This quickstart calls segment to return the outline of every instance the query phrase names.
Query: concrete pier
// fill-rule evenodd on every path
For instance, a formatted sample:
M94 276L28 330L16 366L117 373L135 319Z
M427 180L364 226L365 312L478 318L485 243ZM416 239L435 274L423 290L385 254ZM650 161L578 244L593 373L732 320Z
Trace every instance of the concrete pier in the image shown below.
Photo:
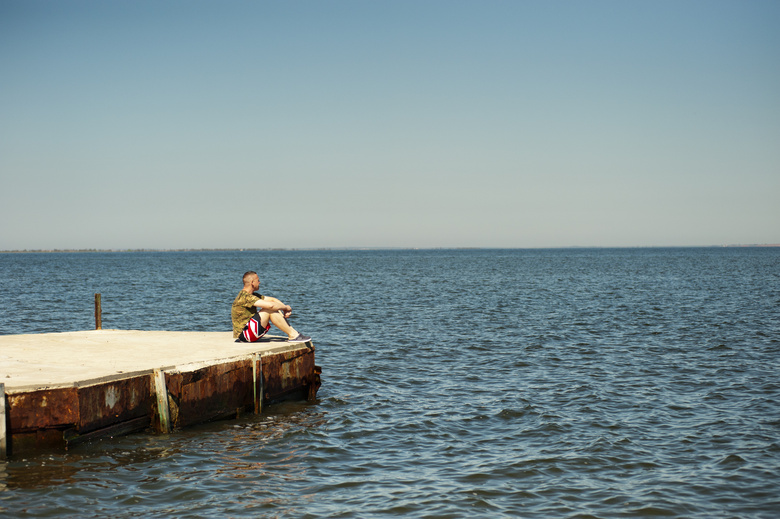
M247 412L260 412L264 404L285 399L304 398L313 400L320 385L319 370L315 363L313 343L289 344L284 337L270 337L255 343L236 343L229 332L192 332L96 330L80 332L0 336L0 457L52 446L65 447L88 440L149 429L165 433L181 427Z

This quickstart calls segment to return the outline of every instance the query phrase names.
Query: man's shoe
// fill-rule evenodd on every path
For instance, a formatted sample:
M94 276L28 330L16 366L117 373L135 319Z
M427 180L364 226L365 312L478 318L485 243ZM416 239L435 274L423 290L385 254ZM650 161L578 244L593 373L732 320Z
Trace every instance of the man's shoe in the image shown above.
M310 341L311 337L307 336L303 336L305 335L299 333L299 334L296 338L292 339L288 339L289 344L290 343L305 343Z

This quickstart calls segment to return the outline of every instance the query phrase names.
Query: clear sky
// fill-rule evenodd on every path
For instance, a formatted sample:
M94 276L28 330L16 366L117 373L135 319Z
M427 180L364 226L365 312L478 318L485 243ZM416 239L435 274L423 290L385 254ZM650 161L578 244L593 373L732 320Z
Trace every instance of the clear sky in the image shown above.
M563 247L570 246L663 246L780 243L780 4L777 0L563 1L425 1L77 1L0 0L0 250L73 248Z

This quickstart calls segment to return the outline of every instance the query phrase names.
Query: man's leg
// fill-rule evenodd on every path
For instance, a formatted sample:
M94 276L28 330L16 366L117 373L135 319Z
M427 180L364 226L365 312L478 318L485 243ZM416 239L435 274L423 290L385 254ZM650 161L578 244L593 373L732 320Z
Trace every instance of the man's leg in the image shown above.
M291 326L281 310L276 312L268 312L263 310L257 313L261 322L264 327L268 326L269 322L273 324L283 332L288 335L288 341L297 343L301 343L310 341L312 337L305 336L299 333Z
M283 332L288 335L288 339L295 339L299 334L289 323L280 310L272 313L262 312L260 313L264 314L266 324L270 319L270 322Z

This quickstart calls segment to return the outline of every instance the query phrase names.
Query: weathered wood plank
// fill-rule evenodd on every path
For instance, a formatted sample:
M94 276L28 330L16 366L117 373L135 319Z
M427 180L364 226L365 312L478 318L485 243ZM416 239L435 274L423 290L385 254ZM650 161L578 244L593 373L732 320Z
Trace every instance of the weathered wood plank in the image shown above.
M165 372L157 368L154 372L154 383L158 414L160 426L160 432L169 433L171 429L167 387L166 388Z

